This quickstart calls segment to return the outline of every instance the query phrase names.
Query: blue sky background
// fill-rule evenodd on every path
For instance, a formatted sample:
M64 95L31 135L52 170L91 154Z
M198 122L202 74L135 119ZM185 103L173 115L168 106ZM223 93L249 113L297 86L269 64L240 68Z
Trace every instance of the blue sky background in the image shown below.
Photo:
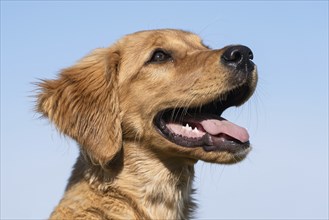
M108 46L124 35L140 30L160 28L175 28L188 30L199 34L211 48L220 48L230 44L243 44L252 48L259 71L259 83L256 93L247 104L240 108L227 110L223 115L230 120L249 129L254 149L248 158L241 163L231 166L216 165L197 162L195 184L197 191L195 197L200 205L196 213L196 219L328 219L328 1L204 1L158 2L54 1L1 1L1 219L43 219L47 217L62 196L69 175L78 153L76 144L68 138L60 136L53 126L33 112L35 88L32 83L39 78L54 78L60 69L69 66L95 48Z

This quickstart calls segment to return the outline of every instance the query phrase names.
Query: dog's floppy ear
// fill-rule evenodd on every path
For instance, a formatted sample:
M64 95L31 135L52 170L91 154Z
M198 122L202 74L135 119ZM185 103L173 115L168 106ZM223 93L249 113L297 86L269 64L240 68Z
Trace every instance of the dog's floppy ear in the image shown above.
M120 53L113 47L105 49L96 49L73 66L63 70L55 80L45 80L38 84L40 88L40 92L37 97L37 111L50 119L57 127L61 132L73 138L79 143L82 153L87 156L94 164L98 164L104 167L122 148L122 138L121 119L118 94L118 67L120 60Z

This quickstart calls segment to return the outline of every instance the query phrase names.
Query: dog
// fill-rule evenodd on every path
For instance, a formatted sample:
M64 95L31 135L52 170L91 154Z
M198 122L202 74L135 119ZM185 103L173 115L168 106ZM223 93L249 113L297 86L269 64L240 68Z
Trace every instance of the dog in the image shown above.
M252 61L253 53L248 47L241 45L232 45L214 50L204 44L198 36L188 31L169 29L142 31L127 35L109 47L94 50L71 67L62 70L56 79L39 81L36 110L53 123L60 132L72 138L78 143L80 152L62 199L51 214L50 219L186 219L192 218L196 205L192 197L194 190L192 186L195 163L200 160L212 163L233 164L243 160L251 149L247 130L221 117L222 112L229 107L241 105L251 97L255 90L257 82L257 69Z

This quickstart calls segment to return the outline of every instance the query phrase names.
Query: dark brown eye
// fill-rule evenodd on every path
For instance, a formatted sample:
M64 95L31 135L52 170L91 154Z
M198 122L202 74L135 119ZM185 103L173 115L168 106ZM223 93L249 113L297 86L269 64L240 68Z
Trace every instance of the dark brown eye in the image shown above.
M167 52L161 49L156 49L158 50L155 50L150 60L149 59L149 63L160 63L172 60L172 59L171 55Z

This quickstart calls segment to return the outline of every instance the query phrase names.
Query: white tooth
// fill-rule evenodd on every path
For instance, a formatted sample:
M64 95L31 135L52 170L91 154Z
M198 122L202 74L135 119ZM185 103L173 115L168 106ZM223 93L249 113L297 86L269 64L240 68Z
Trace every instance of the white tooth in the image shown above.
M199 132L196 126L193 130L194 133L198 133Z

